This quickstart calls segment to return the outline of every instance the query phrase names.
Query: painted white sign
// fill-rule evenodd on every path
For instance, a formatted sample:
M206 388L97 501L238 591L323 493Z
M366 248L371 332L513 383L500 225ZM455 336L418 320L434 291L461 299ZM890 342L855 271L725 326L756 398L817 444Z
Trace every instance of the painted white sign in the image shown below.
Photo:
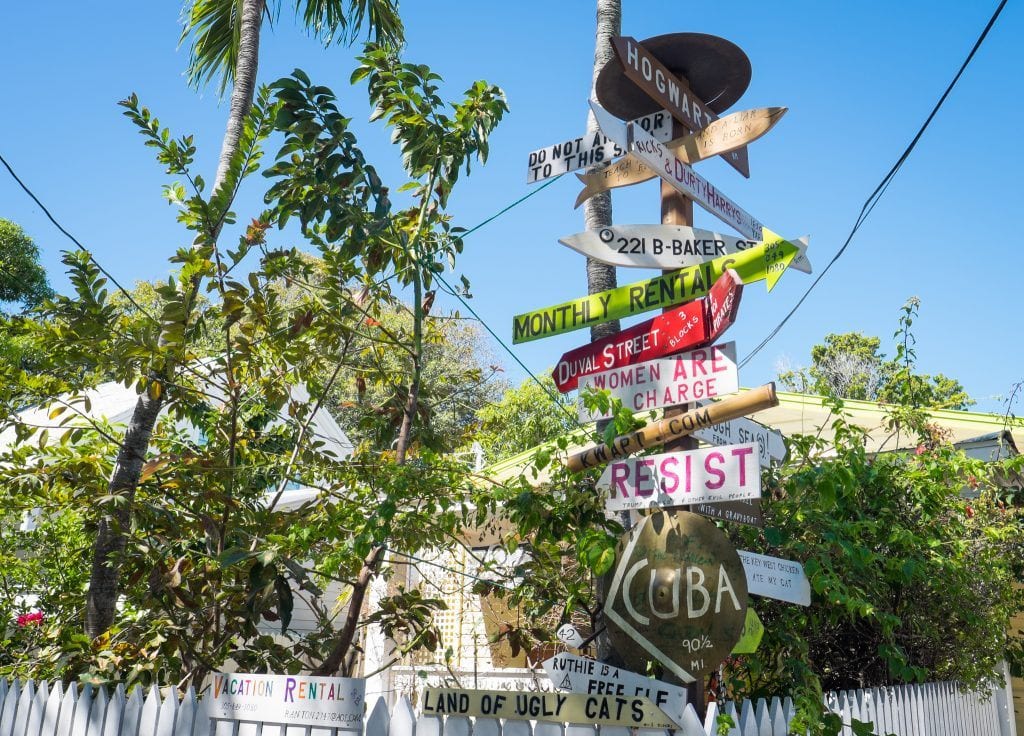
M575 648L581 648L585 640L573 624L569 623L565 623L560 626L556 633L558 639L568 646Z
M618 120L591 99L590 105L604 134L638 157L675 188L689 197L727 224L733 227L747 238L759 241L763 240L762 225L758 220L737 205L668 150L664 145L641 128Z
M761 498L760 471L756 458L756 447L750 443L616 460L607 465L596 485L597 490L609 491L605 509L610 511L631 510L655 507L666 508L690 504L721 502Z
M560 653L542 663L547 675L559 691L586 694L604 694L620 696L645 696L676 723L681 723L686 703L686 689L590 659L567 653Z
M592 374L581 379L578 384L581 391L588 387L599 390L607 390L612 398L620 399L623 406L635 412L645 411L694 402L739 391L735 341L696 349L666 358L657 359ZM611 416L611 411L602 414L599 410L591 411L585 407L581 397L578 403L578 413L581 423Z
M600 130L529 152L527 183L535 183L572 171L596 165L626 154L626 143L613 140ZM657 111L634 121L639 128L650 132L659 142L666 142L671 139L672 127L672 117L665 111Z
M739 418L694 431L691 435L705 443L718 446L731 444L752 442L756 444L758 461L762 467L768 468L774 463L780 463L785 460L787 453L782 433L747 418ZM700 401L699 405L704 406L711 402Z
M365 688L365 679L350 678L232 673L216 673L213 679L211 717L231 720L254 721L291 725L313 725L348 730L361 731L363 727Z
M604 227L563 237L559 242L590 258L615 266L669 270L698 265L711 259L740 252L760 245L761 241L753 240L686 226L661 225L624 224ZM809 236L789 240L801 250L789 266L806 273L811 273L811 266L805 252L809 244Z
M748 593L763 596L804 606L810 606L810 587L809 582L800 563L741 550L737 550L746 574Z

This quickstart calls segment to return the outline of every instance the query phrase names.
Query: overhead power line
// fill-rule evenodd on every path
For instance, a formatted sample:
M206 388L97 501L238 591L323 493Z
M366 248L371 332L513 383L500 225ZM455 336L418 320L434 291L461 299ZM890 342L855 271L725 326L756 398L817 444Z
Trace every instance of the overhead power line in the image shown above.
M739 366L743 367L765 347L782 329L849 246L855 235L875 207L922 137L924 133L948 97L987 36L1008 1L1001 1L957 72L912 140L865 202L846 240L826 266L811 284L789 312L753 350L740 361Z

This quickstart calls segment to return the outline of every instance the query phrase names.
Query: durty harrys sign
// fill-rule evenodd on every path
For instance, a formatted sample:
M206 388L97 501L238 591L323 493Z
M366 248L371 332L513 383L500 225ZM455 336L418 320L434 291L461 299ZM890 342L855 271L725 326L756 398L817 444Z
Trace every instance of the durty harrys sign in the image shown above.
M364 707L365 680L349 678L231 673L218 673L213 676L211 717L234 720L260 721L283 724L310 725L349 730L362 730Z
M692 682L699 676L715 669L729 654L741 635L744 626L747 595L746 579L738 555L723 532L705 518L686 512L656 512L645 517L620 540L615 571L607 590L605 610L612 643L631 669L644 671L649 660L655 660L684 682Z
M742 284L733 272L727 271L717 281L707 296L680 306L654 318L625 329L614 335L580 347L562 355L554 369L553 377L558 390L563 393L576 389L580 378L599 372L632 365L689 349L717 339L734 321L742 293Z
M605 469L595 487L608 492L606 507L610 511L632 510L657 506L664 508L692 504L745 499L760 497L760 471L756 458L756 446L746 444L654 455L613 461Z
M545 671L557 690L587 694L603 694L621 696L643 696L649 699L674 721L681 724L686 701L686 689L656 680L591 659L567 653L560 653L542 663Z
M677 355L593 374L580 381L579 389L607 390L611 398L620 400L623 406L634 412L653 410L725 395L738 391L738 378L735 343L730 342L697 349ZM579 421L590 421L613 415L611 411L604 412L586 409L582 395L579 405Z

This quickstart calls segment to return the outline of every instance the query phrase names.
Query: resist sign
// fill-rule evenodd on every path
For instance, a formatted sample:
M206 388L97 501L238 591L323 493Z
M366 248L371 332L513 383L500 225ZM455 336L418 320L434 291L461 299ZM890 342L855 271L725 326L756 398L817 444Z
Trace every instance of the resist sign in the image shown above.
M738 391L738 377L735 342L731 342L693 350L668 358L655 360L596 373L579 381L580 390L589 387L599 390L608 390L612 398L619 399L625 407L635 412L652 410L720 396ZM611 416L611 411L587 410L580 398L578 410L580 421L585 422Z
M606 509L613 511L643 509L657 506L662 508L694 504L761 498L760 471L755 444L736 445L618 460L608 464L596 485L596 489L607 491Z

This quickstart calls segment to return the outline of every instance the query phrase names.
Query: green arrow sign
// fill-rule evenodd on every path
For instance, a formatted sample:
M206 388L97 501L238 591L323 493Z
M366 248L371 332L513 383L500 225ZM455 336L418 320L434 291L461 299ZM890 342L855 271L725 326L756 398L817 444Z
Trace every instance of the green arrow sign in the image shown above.
M704 296L718 278L728 269L734 269L745 284L765 280L770 292L799 251L798 247L764 227L761 245L644 281L630 284L514 317L513 343L522 343L661 308L677 305Z

